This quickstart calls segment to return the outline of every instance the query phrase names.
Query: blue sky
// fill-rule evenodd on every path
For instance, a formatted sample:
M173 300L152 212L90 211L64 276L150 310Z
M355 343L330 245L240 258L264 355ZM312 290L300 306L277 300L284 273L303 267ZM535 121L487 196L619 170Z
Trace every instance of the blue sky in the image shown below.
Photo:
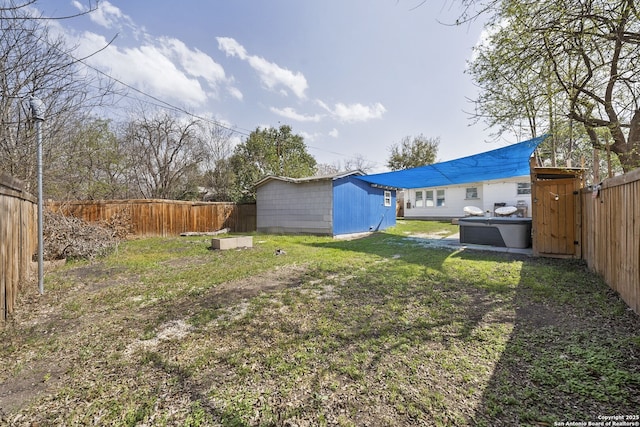
M453 21L459 12L452 0L370 0L334 0L312 1L288 0L253 1L157 0L150 1L101 0L98 10L86 16L53 22L57 31L78 47L81 56L103 48L115 36L113 43L88 60L91 65L127 84L166 102L202 116L210 117L235 129L240 140L257 127L288 125L304 137L310 153L321 163L336 164L359 155L375 166L374 172L384 171L390 147L406 136L422 135L440 138L439 162L498 148L517 140L488 143L491 139L483 124L472 125L467 112L473 110L469 98L475 97L477 91L464 70L483 29L480 22L458 27L440 23ZM76 13L90 5L87 0L39 0L36 7L47 16L61 16Z

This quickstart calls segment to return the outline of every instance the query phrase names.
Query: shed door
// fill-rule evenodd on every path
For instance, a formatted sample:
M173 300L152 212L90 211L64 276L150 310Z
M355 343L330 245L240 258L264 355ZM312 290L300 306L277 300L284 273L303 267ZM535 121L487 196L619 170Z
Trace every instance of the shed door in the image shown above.
M533 209L532 216L533 250L535 255L576 256L579 243L577 238L579 230L578 202L579 194L575 194L576 180L572 178L535 181L532 188L532 201Z

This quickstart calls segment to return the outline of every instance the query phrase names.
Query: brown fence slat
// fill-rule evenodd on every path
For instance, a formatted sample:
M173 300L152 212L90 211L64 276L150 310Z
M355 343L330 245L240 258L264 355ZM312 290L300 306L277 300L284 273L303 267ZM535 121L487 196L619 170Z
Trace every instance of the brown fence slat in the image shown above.
M618 292L622 298L636 313L640 314L640 173L640 168L627 174L604 181L599 188L581 190L581 205L583 214L582 237L584 243L582 249L583 257L586 261L589 269L599 274L611 288Z
M188 232L211 232L229 228L234 232L250 232L256 230L256 205L214 202L196 202L146 199L143 200L83 201L63 202L51 202L47 205L50 209L91 222L110 221L114 216L125 215L130 218L130 234L138 236L173 236Z
M30 279L30 268L31 260L37 246L37 202L33 196L25 192L23 184L19 181L5 174L0 173L0 321L6 320L7 316L13 312L21 286Z

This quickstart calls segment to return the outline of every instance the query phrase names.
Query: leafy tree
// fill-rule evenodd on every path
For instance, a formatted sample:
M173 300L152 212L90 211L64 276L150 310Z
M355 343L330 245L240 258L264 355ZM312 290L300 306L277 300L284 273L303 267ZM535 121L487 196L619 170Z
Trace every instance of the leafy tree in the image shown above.
M290 126L283 125L279 128L255 129L245 141L235 147L234 152L230 159L231 167L234 172L236 180L232 193L233 200L239 202L255 201L255 193L254 184L261 179L269 175L275 175L296 178L311 176L315 174L317 162L308 152L302 136L293 134Z
M431 164L435 162L440 141L439 137L433 138L428 138L421 134L412 138L408 136L404 137L399 144L392 145L390 149L391 153L387 165L392 170L398 170L416 167Z
M637 59L640 55L640 15L634 0L594 0L587 2L572 0L503 0L490 2L490 9L494 14L490 22L492 35L483 52L477 56L471 69L482 90L479 102L481 115L503 125L520 119L529 120L533 133L540 127L531 122L546 115L545 128L557 137L561 126L572 128L567 143L570 150L577 148L573 144L584 136L595 150L606 148L618 156L623 169L627 171L640 166L640 87L637 83L640 75ZM573 139L574 123L580 125L577 139ZM481 1L467 1L466 4L489 4Z
M126 176L128 167L127 158L124 148L119 143L115 134L110 128L110 122L102 119L94 119L89 121L79 120L69 123L66 138L63 138L56 148L57 155L51 156L48 177L46 184L47 194L56 199L110 199L127 197L128 191Z
M476 121L483 120L492 128L496 129L496 137L506 133L517 135L519 139L533 138L543 133L551 133L551 137L546 140L537 152L541 162L555 166L558 160L571 165L576 141L589 142L575 132L570 120L562 111L562 105L566 104L566 99L560 87L556 82L548 63L540 63L539 58L536 54L528 55L535 50L529 48L541 42L531 35L514 39L511 26L499 23L488 30L489 35L483 44L475 48L474 59L469 65L467 72L472 75L478 85L482 89L475 103L476 107L475 116Z

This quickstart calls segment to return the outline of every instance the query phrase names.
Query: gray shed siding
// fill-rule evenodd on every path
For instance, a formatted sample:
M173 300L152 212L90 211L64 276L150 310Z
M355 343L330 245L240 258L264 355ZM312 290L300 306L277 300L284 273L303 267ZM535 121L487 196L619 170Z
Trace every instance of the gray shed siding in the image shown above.
M332 235L332 209L332 180L293 183L277 180L272 180L259 187L256 194L257 212L257 232L276 234L288 233L321 234Z

